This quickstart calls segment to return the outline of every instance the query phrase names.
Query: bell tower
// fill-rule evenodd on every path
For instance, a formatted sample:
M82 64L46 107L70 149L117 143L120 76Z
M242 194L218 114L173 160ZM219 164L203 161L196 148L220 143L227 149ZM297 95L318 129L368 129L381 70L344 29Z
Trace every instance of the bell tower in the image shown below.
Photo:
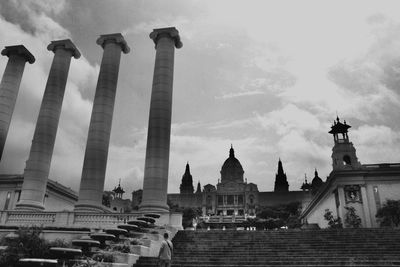
M351 126L347 124L345 120L341 123L339 117L337 117L333 124L329 133L333 135L334 139L334 146L332 150L332 161L333 170L356 169L362 167L356 155L356 150L353 145L353 143L349 141L348 130Z

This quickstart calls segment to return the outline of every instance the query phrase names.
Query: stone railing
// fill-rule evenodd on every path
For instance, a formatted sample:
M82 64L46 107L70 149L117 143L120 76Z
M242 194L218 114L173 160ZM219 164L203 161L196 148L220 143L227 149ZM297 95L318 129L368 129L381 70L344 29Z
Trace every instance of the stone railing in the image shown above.
M56 212L35 212L13 211L8 211L7 213L6 224L9 225L28 225L26 224L33 225L53 225L56 219Z
M74 216L74 224L76 225L89 226L94 225L98 225L102 226L103 225L116 226L120 224L126 224L128 221L133 220L141 216L141 214L140 213L120 214L122 213L112 214L106 214L102 213L96 214L84 213L80 213L76 212Z
M125 224L129 221L137 218L143 216L143 213L139 212L131 213L88 213L68 211L50 212L42 211L44 212L18 211L9 211L0 211L0 225L11 226L22 226L30 225L43 226L66 227L83 227L101 229L112 227L116 227L120 224ZM161 226L171 225L178 228L181 227L182 221L182 213L169 213L167 212L162 214L160 218L156 220L155 224Z

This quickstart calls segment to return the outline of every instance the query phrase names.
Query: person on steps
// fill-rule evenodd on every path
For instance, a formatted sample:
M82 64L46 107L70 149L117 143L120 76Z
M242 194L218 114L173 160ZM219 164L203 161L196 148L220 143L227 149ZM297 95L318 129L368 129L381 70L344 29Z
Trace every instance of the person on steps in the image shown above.
M164 233L164 240L162 241L160 249L158 259L159 257L159 266L162 267L169 267L171 266L171 262L173 251L173 245L171 241L167 239L169 238L169 237L168 233Z

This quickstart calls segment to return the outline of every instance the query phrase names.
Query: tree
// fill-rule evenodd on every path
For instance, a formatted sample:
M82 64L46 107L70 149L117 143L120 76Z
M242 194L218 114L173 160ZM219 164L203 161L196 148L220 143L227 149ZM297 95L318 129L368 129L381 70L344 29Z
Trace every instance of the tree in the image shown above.
M301 225L299 217L301 210L301 203L297 202L293 202L287 204L269 207L264 207L259 209L257 213L257 219L263 219L263 227L267 229L272 229L279 228L283 226L287 226L289 228L299 228Z
M110 207L111 205L111 197L112 199L111 192L109 191L105 191L104 193L103 191L102 201L102 205L107 206L105 207Z
M7 246L6 250L0 255L0 266L15 266L20 258L49 258L50 254L49 250L50 244L40 237L42 230L38 227L32 227L30 228L21 228L17 230L16 237L12 239L6 239L2 240L2 244Z
M380 225L382 226L386 226L393 227L393 226L398 227L400 223L400 200L387 200L385 204L378 210L376 216L380 221Z
M345 223L346 227L355 228L359 228L361 225L361 218L357 215L354 207L344 207L347 211L345 215Z
M182 224L183 228L189 227L193 227L193 219L197 217L202 215L202 213L201 208L184 208L182 211L183 215L182 216Z
M334 217L332 213L329 209L325 209L324 219L328 221L328 224L329 228L336 229L343 228L342 223L340 217L334 218Z

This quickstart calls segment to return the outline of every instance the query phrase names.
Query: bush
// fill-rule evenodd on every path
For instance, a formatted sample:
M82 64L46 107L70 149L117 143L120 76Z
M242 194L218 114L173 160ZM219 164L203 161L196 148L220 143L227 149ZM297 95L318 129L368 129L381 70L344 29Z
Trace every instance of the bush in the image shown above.
M130 247L131 246L123 244L119 244L114 246L113 246L112 250L115 251L121 252L124 253L129 253L131 252ZM132 240L131 243L132 245Z
M10 239L5 239L0 242L8 247L0 256L0 266L6 266L11 267L16 265L20 258L48 258L51 256L49 250L50 244L40 237L42 229L38 227L31 227L29 228L25 227L23 228L19 228L16 233L17 237Z
M340 217L334 218L332 212L328 209L325 210L324 219L328 221L328 227L334 229L343 228Z
M183 215L182 216L182 225L184 229L187 227L193 227L193 219L195 219L197 217L202 215L202 213L201 208L184 208L182 211Z
M98 253L92 256L93 260L100 262L102 262L113 263L114 261L114 256L110 253Z
M394 227L398 227L400 224L400 200L387 200L385 204L377 211L376 217L379 219L381 227L384 226Z
M361 218L356 214L355 209L354 207L344 207L347 211L345 215L345 223L346 227L355 228L359 228L361 225Z
M287 204L270 207L264 207L260 208L257 212L257 218L265 219L263 227L267 229L272 229L281 228L282 226L286 226L289 228L300 228L301 224L299 217L301 212L301 203L297 202L293 202Z

